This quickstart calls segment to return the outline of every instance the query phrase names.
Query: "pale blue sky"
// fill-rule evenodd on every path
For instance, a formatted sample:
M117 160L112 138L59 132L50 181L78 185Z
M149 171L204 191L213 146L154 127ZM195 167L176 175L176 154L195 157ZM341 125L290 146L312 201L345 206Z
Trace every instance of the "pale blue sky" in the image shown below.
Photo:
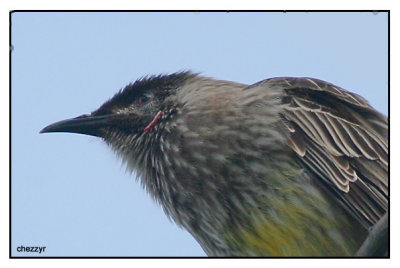
M206 256L201 248L189 234L169 221L160 207L155 204L105 144L99 139L83 135L65 134L38 134L42 128L53 122L91 112L128 83L146 74L169 73L188 69L217 78L251 84L266 78L281 76L307 76L326 80L363 96L382 113L388 114L388 74L387 13L195 13L12 13L12 24L12 140L12 256ZM20 253L15 250L21 245L47 247L43 254Z

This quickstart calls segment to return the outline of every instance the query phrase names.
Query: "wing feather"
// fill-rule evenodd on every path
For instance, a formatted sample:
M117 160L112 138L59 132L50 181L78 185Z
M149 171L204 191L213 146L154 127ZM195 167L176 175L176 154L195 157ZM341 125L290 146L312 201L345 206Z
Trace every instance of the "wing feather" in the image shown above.
M288 144L297 154L307 168L323 180L333 194L339 197L340 203L358 219L365 227L369 227L378 221L388 209L388 123L387 118L372 108L365 99L341 88L320 80L309 78L273 78L263 82L268 88L279 88L283 90L283 96L282 101L284 106L282 116L291 135Z

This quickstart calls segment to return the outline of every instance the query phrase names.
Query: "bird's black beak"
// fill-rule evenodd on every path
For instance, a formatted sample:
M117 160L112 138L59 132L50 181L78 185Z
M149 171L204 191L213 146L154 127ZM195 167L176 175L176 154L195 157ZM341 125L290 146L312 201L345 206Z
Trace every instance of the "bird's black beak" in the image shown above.
M94 136L101 137L102 129L108 125L109 125L111 115L97 116L87 115L83 115L78 117L57 122L50 125L41 130L40 133L59 132L65 132L82 134Z

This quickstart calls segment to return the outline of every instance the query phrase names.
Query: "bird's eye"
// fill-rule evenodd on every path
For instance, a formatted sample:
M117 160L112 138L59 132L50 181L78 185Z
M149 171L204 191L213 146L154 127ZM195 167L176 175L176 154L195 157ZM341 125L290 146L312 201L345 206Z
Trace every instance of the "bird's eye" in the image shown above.
M149 94L145 94L141 95L138 99L138 103L142 105L148 103L151 99L152 96Z

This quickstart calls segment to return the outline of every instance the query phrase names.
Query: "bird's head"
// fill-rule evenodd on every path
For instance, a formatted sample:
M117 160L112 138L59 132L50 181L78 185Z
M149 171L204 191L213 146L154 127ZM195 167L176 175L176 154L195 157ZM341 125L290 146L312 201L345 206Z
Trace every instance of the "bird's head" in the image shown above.
M116 94L99 108L90 114L82 115L78 117L57 122L44 128L40 133L57 132L64 132L84 134L103 138L107 142L111 142L129 138L131 142L137 138L155 135L162 129L166 121L174 112L177 104L173 102L173 97L181 86L189 79L196 75L189 72L181 72L168 75L148 76L128 85Z

